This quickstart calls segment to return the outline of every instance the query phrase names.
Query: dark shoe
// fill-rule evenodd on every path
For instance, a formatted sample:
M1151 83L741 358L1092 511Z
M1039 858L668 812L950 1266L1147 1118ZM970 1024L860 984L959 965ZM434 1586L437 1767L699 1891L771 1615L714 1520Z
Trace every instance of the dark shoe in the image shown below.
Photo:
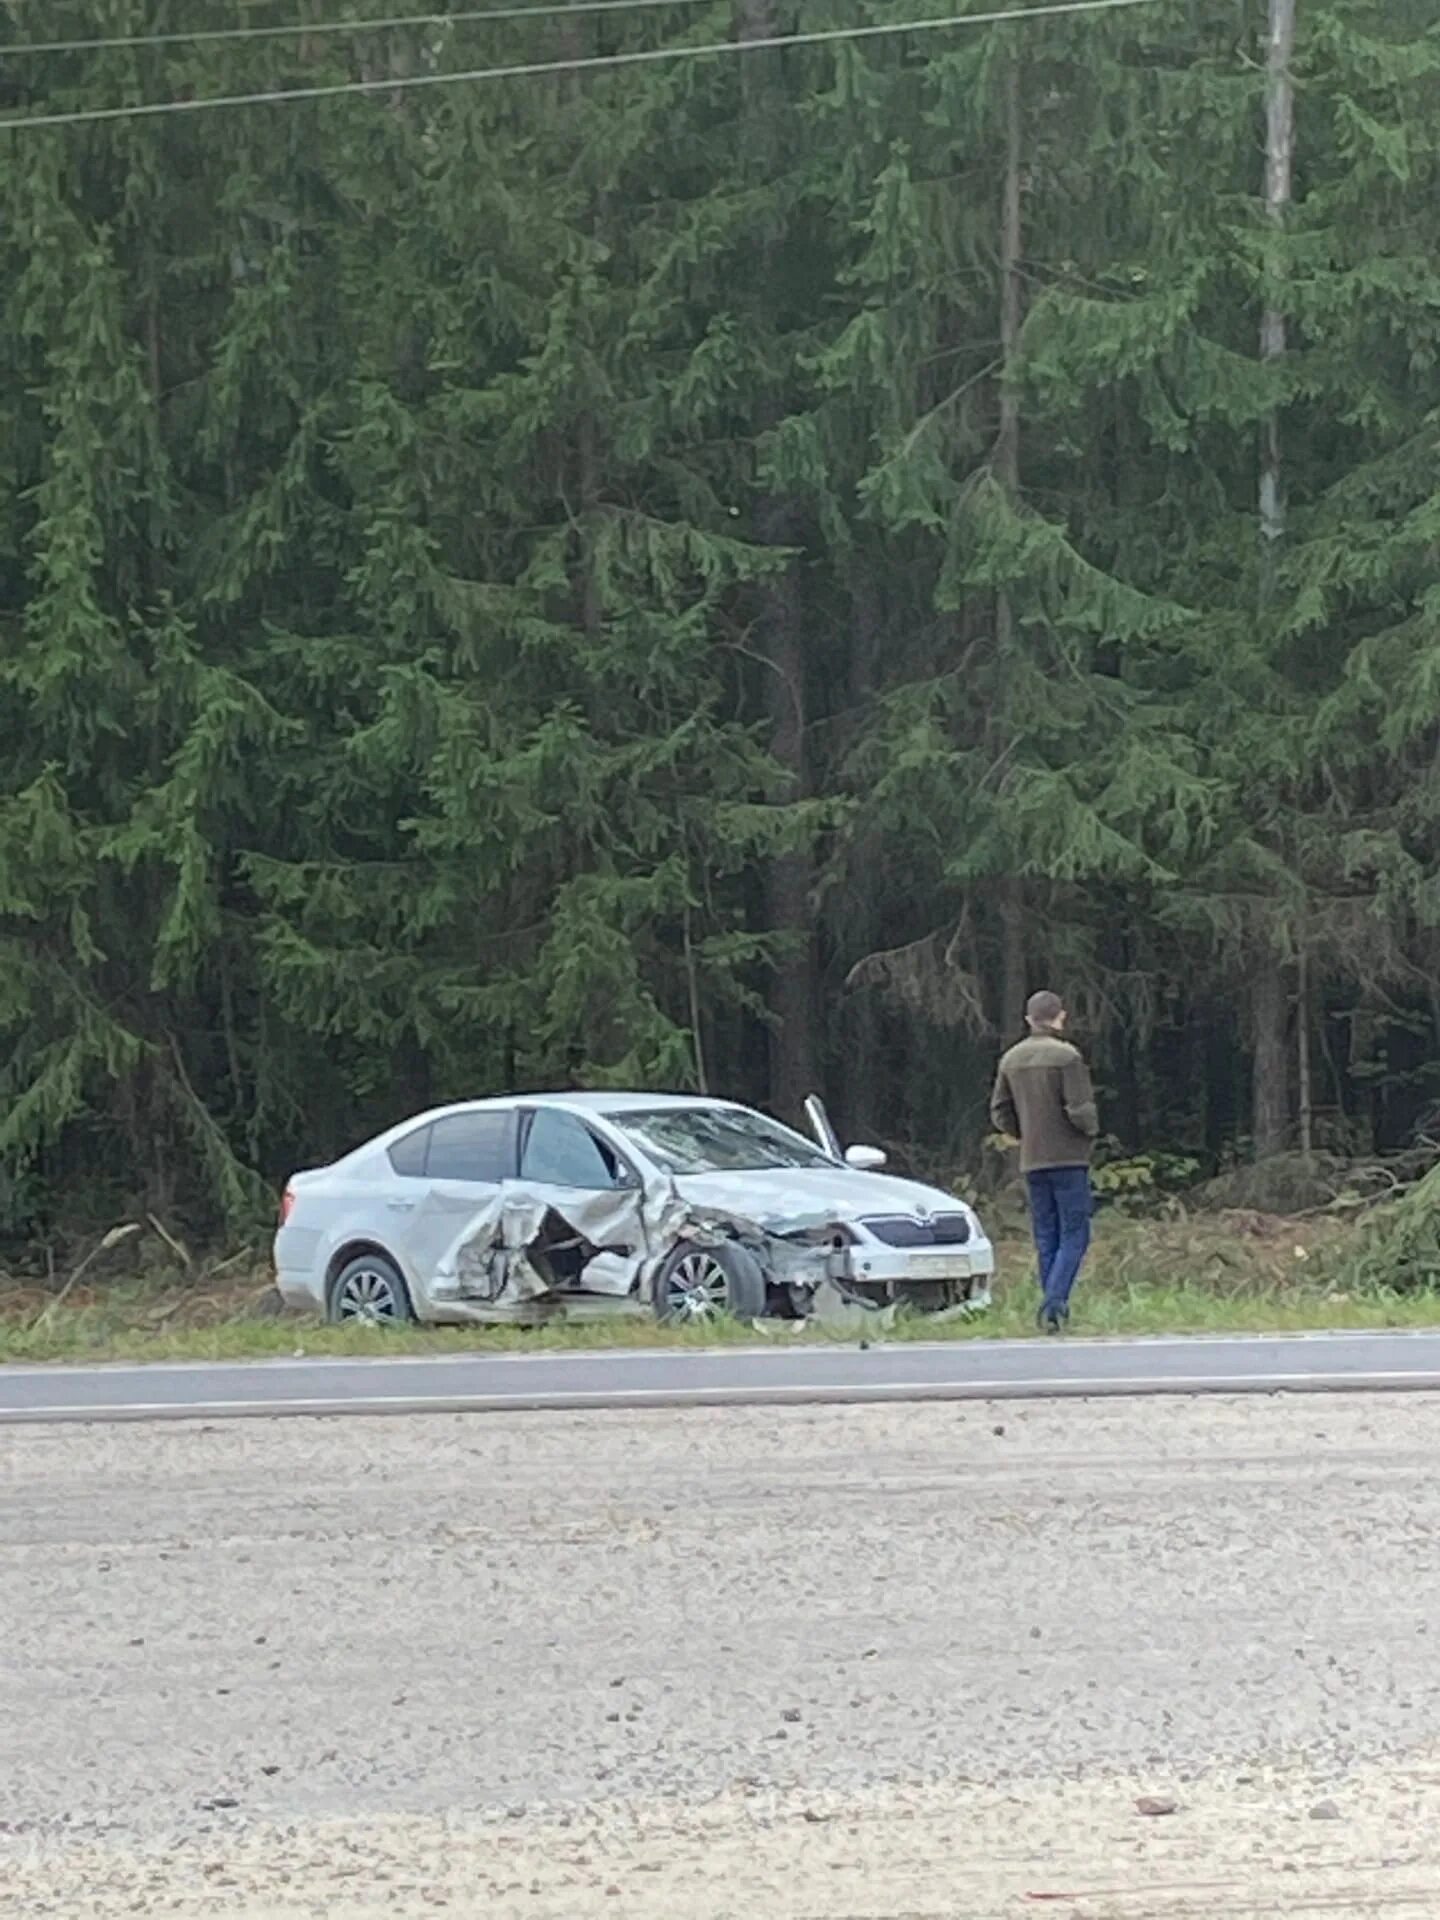
M1037 1329L1042 1333L1049 1335L1059 1335L1063 1330L1063 1318L1058 1314L1042 1305L1037 1314Z

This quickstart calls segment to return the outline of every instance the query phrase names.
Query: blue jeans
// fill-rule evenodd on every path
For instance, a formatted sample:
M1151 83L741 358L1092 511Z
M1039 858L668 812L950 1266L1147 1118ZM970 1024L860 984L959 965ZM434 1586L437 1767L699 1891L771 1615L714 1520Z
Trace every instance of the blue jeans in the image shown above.
M1034 1171L1027 1176L1033 1230L1044 1313L1063 1319L1068 1313L1071 1294L1091 1241L1092 1191L1088 1167L1075 1166Z

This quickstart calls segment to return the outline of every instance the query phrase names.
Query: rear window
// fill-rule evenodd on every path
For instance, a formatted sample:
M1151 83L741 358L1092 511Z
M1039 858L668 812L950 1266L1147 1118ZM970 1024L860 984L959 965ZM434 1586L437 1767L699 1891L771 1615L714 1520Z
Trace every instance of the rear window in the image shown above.
M513 1174L512 1115L507 1111L484 1111L451 1115L419 1128L404 1137L388 1151L393 1170L400 1176L496 1185Z
M512 1114L502 1111L479 1111L451 1116L433 1123L426 1166L426 1178L498 1185L512 1173L510 1149Z

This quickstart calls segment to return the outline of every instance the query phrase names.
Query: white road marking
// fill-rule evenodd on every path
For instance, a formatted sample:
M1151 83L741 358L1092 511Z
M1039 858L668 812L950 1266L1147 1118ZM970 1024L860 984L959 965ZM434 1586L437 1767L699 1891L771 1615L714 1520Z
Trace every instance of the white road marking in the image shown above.
M858 1404L879 1400L985 1400L1064 1397L1082 1398L1196 1395L1440 1390L1439 1371L1310 1372L1200 1376L1173 1375L890 1382L611 1389L435 1396L397 1395L356 1398L79 1403L0 1408L0 1424L298 1416L551 1411L771 1404Z
M0 1366L0 1379L43 1376L50 1378L162 1374L268 1371L408 1366L442 1368L485 1362L571 1364L679 1361L684 1365L738 1359L781 1363L801 1359L807 1364L853 1348L853 1342L823 1345L681 1347L556 1349L521 1352L479 1348L444 1354L398 1353L365 1355L289 1354L251 1360L204 1360L137 1362L99 1362L87 1365L36 1363ZM1371 1328L1228 1335L1224 1334L1072 1337L1067 1350L1084 1353L1220 1347L1248 1349L1279 1344L1325 1345L1374 1338L1440 1345L1440 1328ZM991 1340L980 1334L972 1340L911 1342L874 1341L869 1350L876 1353L951 1354L979 1351L1007 1354L1034 1351L1036 1339Z

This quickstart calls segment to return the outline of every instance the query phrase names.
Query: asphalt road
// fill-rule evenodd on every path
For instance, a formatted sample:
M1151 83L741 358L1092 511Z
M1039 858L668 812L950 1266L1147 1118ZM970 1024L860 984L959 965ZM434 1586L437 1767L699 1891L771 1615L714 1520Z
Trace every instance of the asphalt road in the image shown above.
M1363 1333L1244 1338L1179 1337L1128 1341L993 1341L855 1346L423 1356L133 1366L0 1368L0 1423L547 1410L576 1411L608 1408L889 1403L1106 1396L1440 1390L1440 1333Z

